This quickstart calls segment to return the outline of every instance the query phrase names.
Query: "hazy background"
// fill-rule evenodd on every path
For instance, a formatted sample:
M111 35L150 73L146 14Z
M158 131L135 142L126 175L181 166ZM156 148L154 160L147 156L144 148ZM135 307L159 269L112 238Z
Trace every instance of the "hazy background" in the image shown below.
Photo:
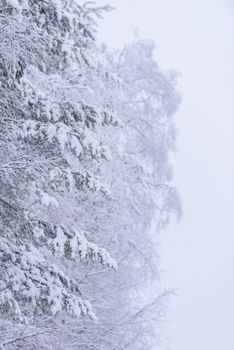
M100 40L106 42L109 47L116 48L132 40L134 28L138 26L140 36L155 40L157 47L156 59L164 69L176 68L182 75L178 84L184 99L176 117L179 131L178 143L178 151L173 160L175 171L174 181L181 194L185 216L179 226L170 227L162 239L161 254L164 286L176 288L177 295L172 302L170 320L167 331L168 337L162 344L162 349L181 350L234 350L234 256L233 252L234 240L234 120L234 0L108 0L117 10L105 16L101 24ZM98 4L109 2L98 0Z

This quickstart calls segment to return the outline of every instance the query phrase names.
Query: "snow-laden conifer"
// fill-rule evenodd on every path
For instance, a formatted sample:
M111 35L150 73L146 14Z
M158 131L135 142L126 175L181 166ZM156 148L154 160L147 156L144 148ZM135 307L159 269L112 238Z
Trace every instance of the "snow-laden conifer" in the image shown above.
M80 191L99 191L103 197L107 196L108 188L92 171L96 172L101 163L110 159L110 151L95 131L96 127L104 128L117 123L111 115L108 119L109 110L101 105L89 104L80 91L80 79L87 83L93 58L95 29L95 23L88 11L74 1L14 1L3 1L1 11L1 36L5 38L1 44L1 88L3 95L1 102L1 126L2 131L1 146L1 229L2 233L1 252L1 290L0 309L4 317L26 322L31 315L42 314L55 315L62 312L77 317L86 315L95 318L90 304L83 296L78 282L65 273L63 259L78 261L85 259L94 263L95 261L112 268L117 268L117 264L106 250L87 240L79 222L79 215L74 211ZM72 80L76 76L77 81Z

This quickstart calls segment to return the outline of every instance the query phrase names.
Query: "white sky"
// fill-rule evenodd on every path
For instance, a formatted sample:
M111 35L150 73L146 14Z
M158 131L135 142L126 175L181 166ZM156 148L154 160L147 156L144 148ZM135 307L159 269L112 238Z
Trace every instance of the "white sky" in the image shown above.
M138 27L141 37L153 39L157 46L156 59L164 69L174 68L181 72L180 87L183 97L183 102L176 116L180 134L178 140L178 151L174 159L175 175L174 182L180 191L183 203L184 217L179 226L170 228L163 238L161 249L162 267L164 271L164 285L177 289L177 295L172 302L171 323L167 330L169 338L162 345L162 350L167 349L170 343L170 350L234 350L234 344L234 211L234 77L234 0L110 0L109 3L116 7L115 11L107 15L101 25L100 38L113 48L119 47L132 40L133 27ZM98 5L106 1L98 0Z

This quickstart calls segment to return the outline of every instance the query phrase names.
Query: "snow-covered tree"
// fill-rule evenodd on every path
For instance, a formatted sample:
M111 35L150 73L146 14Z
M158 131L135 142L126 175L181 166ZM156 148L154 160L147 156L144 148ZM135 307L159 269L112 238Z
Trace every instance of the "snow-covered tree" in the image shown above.
M0 318L0 343L3 349L17 348L30 349L122 349L151 349L158 340L157 324L163 313L162 302L163 296L158 287L158 263L156 248L158 230L169 223L172 214L180 214L179 200L175 189L170 186L172 172L168 154L174 148L175 134L173 115L179 101L173 72L162 72L154 60L152 42L142 40L127 46L121 53L114 54L96 44L96 19L111 7L98 7L91 3L81 4L76 0L2 0L0 7L0 186ZM146 298L149 284L153 295Z
M27 314L31 314L32 309L27 307L29 302L33 307L33 312L53 314L64 311L74 316L85 315L95 318L89 302L81 298L82 293L76 281L65 274L61 260L86 259L92 261L98 261L102 264L114 268L118 266L105 249L99 247L87 240L80 224L76 209L77 196L81 190L100 191L103 196L108 196L107 189L95 175L101 162L108 159L109 151L95 132L96 126L105 128L116 123L105 108L88 105L79 93L79 70L86 76L90 70L89 55L93 39L92 20L85 10L73 1L68 8L67 2L32 2L5 1L2 13L2 36L8 38L3 41L1 69L2 82L1 88L6 96L2 101L1 116L3 140L1 155L1 203L2 225L1 254L1 307L2 315L10 316L17 321L26 321ZM12 47L11 55L5 47L8 40ZM71 81L74 72L78 82ZM8 146L12 150L10 158ZM28 34L33 37L25 39ZM32 40L37 40L37 45Z
M159 339L158 325L163 313L163 302L167 297L163 290L160 290L157 251L158 231L168 223L172 215L179 216L181 211L177 192L170 184L172 176L172 170L169 160L169 152L173 150L176 134L173 117L173 113L177 108L179 101L174 72L163 72L154 61L154 45L149 41L140 40L126 47L121 53L113 55L107 54L105 65L108 72L107 90L105 96L109 95L122 126L120 132L113 137L110 147L113 155L112 167L106 170L110 179L114 173L111 188L111 192L113 200L108 203L107 213L97 212L95 206L92 211L96 214L93 220L96 238L99 231L99 243L103 242L103 236L109 240L108 248L114 255L118 262L119 268L117 272L107 275L102 271L102 282L99 274L89 272L90 286L95 284L98 296L94 301L98 312L100 323L94 326L92 343L99 344L99 349L121 349L125 348L134 349L154 349ZM90 332L91 325L85 328Z

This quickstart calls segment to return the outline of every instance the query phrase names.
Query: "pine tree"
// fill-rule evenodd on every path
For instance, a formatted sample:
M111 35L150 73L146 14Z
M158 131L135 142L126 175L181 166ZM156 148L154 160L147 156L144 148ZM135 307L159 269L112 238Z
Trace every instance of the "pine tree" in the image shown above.
M87 315L95 319L90 303L82 297L82 292L76 280L67 275L68 268L64 268L62 260L80 260L97 261L114 269L118 266L106 250L87 240L80 224L76 206L79 201L79 193L84 197L86 192L100 191L103 196L108 196L107 189L94 174L102 162L107 160L109 156L108 146L103 145L95 131L96 127L102 128L118 124L103 106L88 105L80 92L80 80L86 81L91 69L91 50L94 39L94 23L90 15L74 1L68 2L51 1L47 2L30 1L26 2L4 1L2 11L2 35L8 39L14 51L10 53L3 49L1 60L2 89L4 98L1 103L2 140L1 155L1 217L2 221L1 258L1 313L17 321L26 321L32 312L53 315L63 311L73 316ZM9 159L9 147L13 150ZM71 80L75 73L76 81ZM3 45L9 44L5 39Z

